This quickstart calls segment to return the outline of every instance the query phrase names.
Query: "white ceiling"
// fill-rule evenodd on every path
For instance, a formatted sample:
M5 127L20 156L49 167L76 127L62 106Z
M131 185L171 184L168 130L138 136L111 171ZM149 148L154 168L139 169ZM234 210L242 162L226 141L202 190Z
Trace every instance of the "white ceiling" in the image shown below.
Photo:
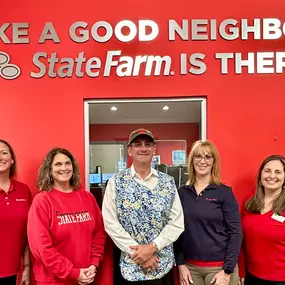
M148 123L179 123L200 122L201 114L201 102L195 101L185 101L183 102L152 102L146 103L142 102L132 103L99 103L89 104L90 107L89 112L89 124L125 124ZM162 109L165 105L169 106L169 111L163 111ZM112 106L117 106L117 111L112 111L110 110Z

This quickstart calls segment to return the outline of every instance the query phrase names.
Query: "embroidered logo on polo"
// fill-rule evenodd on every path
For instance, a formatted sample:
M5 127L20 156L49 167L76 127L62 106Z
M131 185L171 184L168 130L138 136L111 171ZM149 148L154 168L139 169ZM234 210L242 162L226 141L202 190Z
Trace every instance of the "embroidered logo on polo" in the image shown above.
M59 221L58 220L58 225L68 224L77 223L81 223L92 220L92 219L88 211L77 212L71 213L61 213L58 211L56 211L56 214Z
M205 200L210 201L219 201L215 198L205 198Z
M27 199L16 199L17 202L23 202L27 201Z
M20 68L16 65L11 63L10 61L10 57L7 53L0 51L0 77L5 78L3 79L11 80L15 79L19 76L21 72Z

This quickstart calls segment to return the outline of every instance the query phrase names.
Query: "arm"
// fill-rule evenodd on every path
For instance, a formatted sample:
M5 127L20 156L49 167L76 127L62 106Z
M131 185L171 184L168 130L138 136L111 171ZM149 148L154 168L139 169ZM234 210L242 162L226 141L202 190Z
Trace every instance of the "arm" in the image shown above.
M156 238L152 241L157 245L158 249L159 250L160 250L176 241L184 230L184 216L182 207L178 193L175 186L175 198L172 206L168 224L165 226L157 238ZM175 185L173 180L172 182L174 186Z
M118 248L122 251L127 253L132 254L133 250L129 249L131 245L136 245L138 244L124 229L118 220L115 202L115 185L114 180L115 179L111 178L108 183L103 200L102 211L103 218L106 231Z
M31 266L30 255L30 251L29 246L27 241L25 248L23 256L23 267L29 267Z
M178 266L180 265L184 265L185 263L185 259L183 251L183 239L184 233L182 233L178 239L174 244L174 249L176 265Z
M92 248L90 261L90 265L98 266L103 257L105 243L106 239L103 222L102 215L96 201L94 197L92 196L94 207L95 228L92 243Z
M20 285L25 284L25 285L29 285L30 281L30 273L31 269L30 256L30 252L28 244L28 242L25 247L24 253L23 256L23 271L21 275Z
M244 238L241 247L241 249L238 261L239 270L239 274L240 278L244 278L245 276L246 268L245 251L245 241ZM241 204L242 206L240 210L241 215L241 219L242 221L246 214L245 205L249 198L250 199L252 197L252 193L251 195L246 197L242 202Z
M185 257L183 251L183 247L184 231L179 237L175 243L174 244L174 249L176 265L178 266L180 265L184 265L185 263ZM182 189L181 191L179 188L178 194L179 192L179 197L181 202L183 203ZM186 217L185 218L186 220ZM185 222L184 223L185 225Z
M242 229L238 203L231 189L226 189L224 194L225 198L222 207L224 218L228 232L229 236L223 269L226 268L233 270L237 264L241 246L242 240Z
M50 212L50 206L49 206L45 196L40 193L35 197L32 205L29 212L28 223L28 236L30 248L32 253L36 259L40 260L51 273L55 276L62 279L71 278L77 280L80 274L80 269L74 268L73 263L60 254L53 246L52 240L49 232Z
M30 250L27 237L26 235L26 243L22 258L23 260L23 267L26 268L27 268L31 267L30 252ZM30 190L27 186L28 197L29 209L32 203L32 198L33 200L32 195Z
M245 263L245 257L244 248L244 244L242 244L241 249L241 250L238 261L239 269L239 276L240 278L244 278L245 276L246 269L244 268L246 268Z

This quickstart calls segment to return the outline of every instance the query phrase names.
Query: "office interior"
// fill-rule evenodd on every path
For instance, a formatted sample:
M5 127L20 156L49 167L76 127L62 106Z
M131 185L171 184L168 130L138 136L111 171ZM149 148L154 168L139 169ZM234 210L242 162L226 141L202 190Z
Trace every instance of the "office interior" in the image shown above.
M89 177L90 191L95 197L101 208L105 189L109 179L116 173L131 166L132 162L127 153L127 143L130 133L134 130L140 128L146 128L152 132L156 141L156 151L152 163L152 167L174 177L177 188L184 184L187 179L187 156L190 148L193 142L201 138L201 124L202 116L201 101L171 101L165 100L142 102L138 100L133 102L104 102L100 101L89 104L89 159L90 163L89 172Z

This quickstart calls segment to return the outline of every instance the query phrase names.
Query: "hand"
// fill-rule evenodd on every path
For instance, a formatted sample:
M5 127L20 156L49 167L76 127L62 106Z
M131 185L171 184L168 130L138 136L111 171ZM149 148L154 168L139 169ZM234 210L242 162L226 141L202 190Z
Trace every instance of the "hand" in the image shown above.
M229 285L230 279L230 275L227 274L222 270L218 272L213 278L211 282L211 284L218 285Z
M92 265L88 268L84 268L80 269L80 274L77 280L80 285L84 285L92 283L94 280L95 274L96 272L91 271L90 267L92 266L96 267L93 265Z
M240 277L239 280L239 281L238 285L244 285L244 281L245 279Z
M190 271L186 265L180 265L178 266L179 272L179 279L180 285L188 285L193 284L193 282Z
M143 245L130 246L131 249L136 251L135 252L135 253L131 255L132 260L139 265L141 265L150 259L156 251L156 250L152 244L141 244Z
M28 267L24 267L24 268L21 279L20 284L21 285L29 285L30 281L30 267L26 266Z
M155 255L153 256L147 261L141 265L143 269L148 270L154 271L158 268L158 264L159 260L157 256Z
M89 270L86 274L87 277L92 276L94 273L94 277L95 277L97 270L96 266L94 265L90 265L88 269Z

